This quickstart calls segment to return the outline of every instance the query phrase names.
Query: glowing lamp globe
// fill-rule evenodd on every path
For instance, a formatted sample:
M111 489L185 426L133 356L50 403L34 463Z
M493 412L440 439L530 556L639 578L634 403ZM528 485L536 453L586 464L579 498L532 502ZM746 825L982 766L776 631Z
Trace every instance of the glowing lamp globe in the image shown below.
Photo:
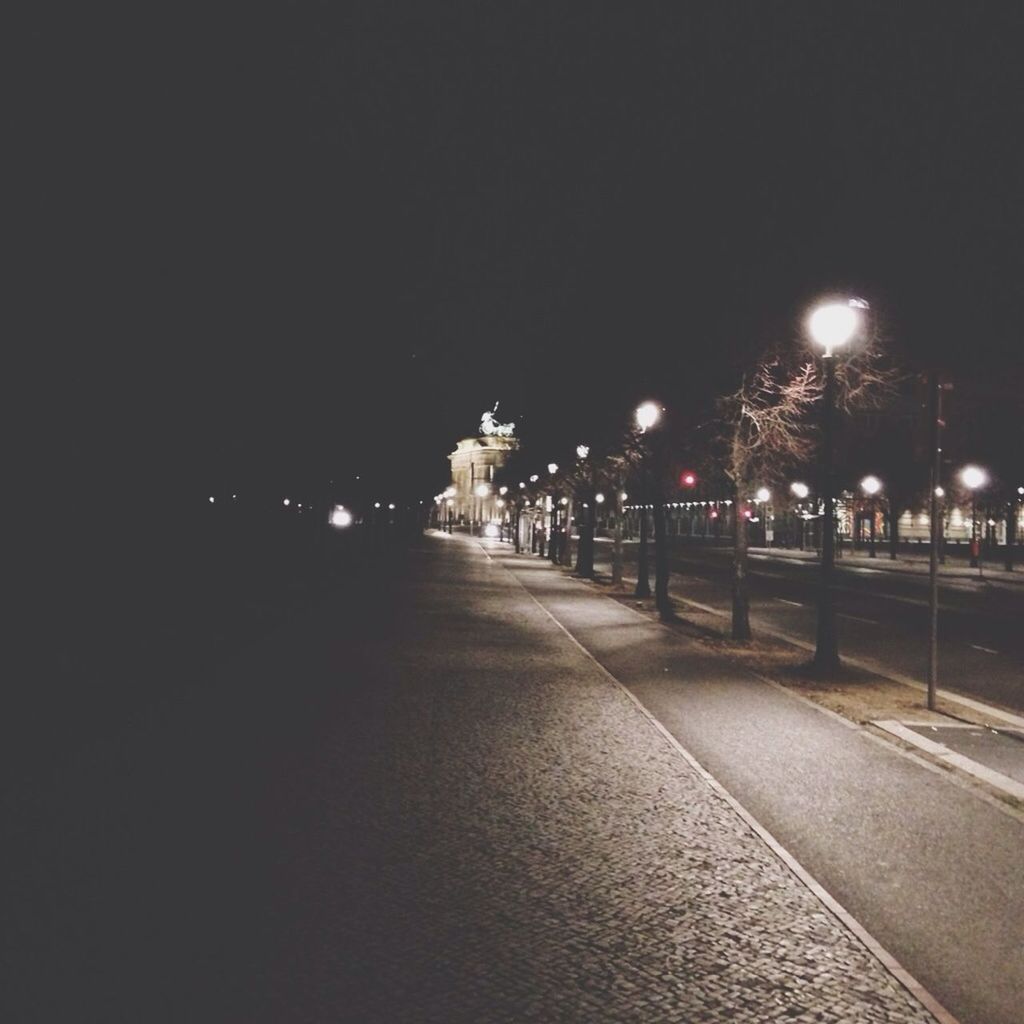
M759 502L765 502L769 501L771 497L771 493L769 489L765 487L760 487L756 493L756 497Z
M488 485L481 483L475 488L475 492L476 496L481 497L486 497L489 493L489 489Z
M825 357L831 357L833 349L841 347L849 342L859 325L859 315L855 309L846 304L834 303L818 307L810 316L808 322L808 330L813 341L823 347Z
M979 467L973 465L969 465L962 470L960 475L963 485L972 491L982 487L988 482L988 476L986 472Z
M587 459L590 450L588 445L581 444L576 447L576 452L577 456L581 459Z
M790 489L794 496L801 500L806 499L809 493L809 487L805 484L801 482L793 482L790 487Z
M660 415L660 411L657 405L653 402L646 402L639 405L635 412L635 417L637 425L643 432L649 429L656 423Z
M873 496L879 493L882 488L882 482L875 476L869 475L862 480L860 485L865 494L869 496Z

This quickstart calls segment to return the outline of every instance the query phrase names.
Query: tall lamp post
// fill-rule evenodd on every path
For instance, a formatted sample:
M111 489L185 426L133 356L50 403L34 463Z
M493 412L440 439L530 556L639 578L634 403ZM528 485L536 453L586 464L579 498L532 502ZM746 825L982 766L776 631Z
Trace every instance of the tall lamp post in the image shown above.
M457 492L455 486L448 486L442 494L445 499L447 532L452 533L454 513L454 500Z
M770 513L769 508L769 504L771 500L771 491L766 487L760 487L757 491L755 497L759 507L763 538L765 547L769 547L773 538L773 534L770 530L769 519Z
M550 509L548 545L548 556L551 562L558 565L560 551L557 532L558 524L558 490L554 489L551 501ZM549 475L553 478L558 471L558 465L553 462L548 464L547 468Z
M490 486L485 483L481 483L476 486L474 493L478 501L475 509L476 517L479 523L479 531L481 535L484 533L484 521L485 503L487 498L490 494Z
M822 547L816 642L813 666L820 674L831 674L840 667L834 589L835 532L834 429L836 395L835 350L848 344L859 325L860 319L854 306L842 303L830 303L816 308L807 320L810 338L823 349L824 381L822 431Z
M874 559L876 555L875 543L876 537L876 518L875 499L882 489L882 483L878 478L872 475L868 475L861 480L860 485L862 491L869 500L870 517L869 540L869 556Z
M805 484L801 482L793 482L790 486L791 493L801 502L807 498L809 494L809 487ZM802 552L805 548L805 534L806 520L804 514L800 510L798 504L797 517L799 521L799 548Z
M585 578L592 578L594 571L594 539L596 531L597 508L595 475L596 469L593 462L588 462L590 454L590 446L581 443L576 449L584 482L583 492L586 499L582 504L579 517L579 541L577 553L576 574Z
M981 573L980 546L978 532L977 505L977 491L988 483L988 475L983 469L974 465L968 465L961 472L960 477L962 484L971 492L971 543L970 566L974 568L979 568L979 576Z
M646 500L648 491L647 482L647 443L641 436L641 480L638 557L635 596L639 598L649 597L651 593L649 578ZM643 402L635 411L635 423L642 436L656 424L660 416L660 410L654 402Z

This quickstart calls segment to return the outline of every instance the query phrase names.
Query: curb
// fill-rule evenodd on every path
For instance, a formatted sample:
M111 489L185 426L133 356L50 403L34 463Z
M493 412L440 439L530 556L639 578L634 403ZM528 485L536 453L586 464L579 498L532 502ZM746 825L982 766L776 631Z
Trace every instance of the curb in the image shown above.
M939 760L972 776L1015 799L1024 802L1024 785L1016 780L952 750L942 744L922 736L898 721L886 720L876 720L871 724L891 735L929 754Z

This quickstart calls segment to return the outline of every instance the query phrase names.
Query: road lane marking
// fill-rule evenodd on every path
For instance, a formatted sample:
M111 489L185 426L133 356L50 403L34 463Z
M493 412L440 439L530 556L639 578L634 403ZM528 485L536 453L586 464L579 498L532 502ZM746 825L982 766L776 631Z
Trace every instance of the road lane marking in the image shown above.
M804 605L800 602L790 600L782 598L776 598L777 601L793 606L798 607L804 607Z
M987 653L995 655L999 654L999 651L981 645L971 644L970 646L974 649Z
M865 617L840 612L838 616L872 625L878 625L877 620L873 620Z

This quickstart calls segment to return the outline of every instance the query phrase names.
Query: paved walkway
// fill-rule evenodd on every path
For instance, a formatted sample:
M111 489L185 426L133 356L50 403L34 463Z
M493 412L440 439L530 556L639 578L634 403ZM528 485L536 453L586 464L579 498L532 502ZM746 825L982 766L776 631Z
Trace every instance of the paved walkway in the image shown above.
M513 555L495 546L491 556L514 573L544 607L658 718L797 859L833 895L954 1013L969 1024L1017 1024L1024 976L1024 887L1020 874L1024 824L934 771L902 756L864 732L730 666L703 642L688 639L593 591L535 557Z
M970 567L968 557L957 554L948 557L938 568L940 580L944 582L952 579L979 582L999 583L1024 587L1024 566L1018 565L1014 571L1006 571L1002 554L995 557L987 556L988 560L983 559L980 569ZM928 577L930 569L929 557L926 550L923 554L901 552L895 560L889 558L888 550L880 546L876 555L873 559L861 549L852 550L847 546L837 558L837 565L851 567L870 569L882 572L899 572ZM750 554L757 558L817 562L821 560L818 551L776 547L750 547Z
M339 718L312 783L312 832L295 837L297 856L286 858L294 900L286 915L304 921L300 945L292 950L264 1019L445 1022L522 1021L749 1021L922 1022L932 1019L783 864L728 805L498 563L488 561L474 541L429 536L406 581L411 601L383 636L368 641L355 723Z
M997 1024L1017 1019L1002 1010L1020 984L1019 823L1002 815L1016 842L1014 870L1003 874L1005 836L965 793L926 772L947 812L929 798L885 849L862 845L859 830L875 837L874 814L889 822L901 786L917 801L920 782L902 759L873 760L866 747L858 765L828 718L753 681L722 678L719 665L649 622L527 555L490 560L475 540L431 535L409 553L381 559L334 602L302 617L215 676L197 667L121 723L81 722L50 753L78 747L57 765L25 764L7 813L18 823L17 899L11 905L6 1017L21 1024L84 1021L446 1024L493 1022L804 1022L925 1024L932 1018L753 830L741 814L538 604L538 600L615 669L673 730L691 729L689 746L766 826L789 829L787 813L772 813L772 791L805 793L795 810L800 842L784 841L803 859L809 841L834 854L839 879L818 877L840 897L866 879L891 909L891 927L870 929L903 937L898 954L914 972L938 955L944 998L967 1024ZM950 956L946 931L904 941L907 902L962 915L963 947ZM902 872L907 858L950 845L973 854L958 878L935 872L933 855L910 885ZM996 990L993 1013L985 1010L985 981ZM802 752L802 762L780 758L783 746ZM659 708L658 693L687 697Z

